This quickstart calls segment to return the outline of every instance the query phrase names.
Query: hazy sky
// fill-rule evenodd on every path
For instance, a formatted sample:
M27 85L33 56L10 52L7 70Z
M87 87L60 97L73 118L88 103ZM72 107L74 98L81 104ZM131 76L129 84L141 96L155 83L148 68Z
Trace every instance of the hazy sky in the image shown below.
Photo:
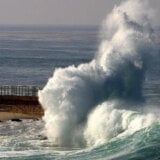
M15 25L16 24L25 25L23 24L30 25L41 25L39 24L48 25L96 25L101 24L102 21L111 10L115 4L119 4L120 0L0 0L0 25L10 24ZM150 0L152 6L157 7L160 11L160 0ZM158 16L158 20L160 23L160 16Z

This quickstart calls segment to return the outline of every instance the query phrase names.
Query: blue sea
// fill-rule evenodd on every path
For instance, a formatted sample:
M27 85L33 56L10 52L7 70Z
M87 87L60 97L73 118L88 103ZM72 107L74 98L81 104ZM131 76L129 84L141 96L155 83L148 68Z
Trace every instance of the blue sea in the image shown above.
M44 86L47 82L49 77L52 76L54 69L60 67L66 67L70 65L76 65L83 63L89 62L94 56L97 49L98 43L98 27L34 27L0 26L0 70L1 74L0 79L0 85L33 85Z
M50 139L45 138L46 134L45 123L48 122L46 117L42 120L22 120L22 122L16 122L8 121L0 122L0 159L7 160L80 160L160 160L160 124L158 120L154 120L159 118L160 100L160 57L156 58L153 56L148 64L150 64L146 72L142 88L143 100L140 104L148 106L147 109L143 108L142 110L146 110L146 117L148 117L148 111L151 115L147 120L136 111L134 107L124 107L123 111L116 108L113 112L111 108L108 112L112 112L112 116L109 116L109 119L114 117L115 121L115 126L109 123L109 127L104 127L104 131L111 134L101 143L91 144L94 140L90 142L91 145L78 146L57 145ZM66 77L65 73L70 75L75 72L74 65L76 67L81 64L86 64L96 57L96 53L99 51L100 37L100 27L45 27L1 26L0 29L0 85L32 85L44 87L57 68L64 68L70 66L72 66L73 71L67 70L61 73L61 81L67 81L66 85L71 86L72 83L68 83L68 75ZM111 129L118 127L119 123L116 123L118 121L120 122L124 116L125 110L132 110L127 114L132 115L128 118L126 123L130 123L134 118L136 120L134 125L147 124L146 127L141 127L135 131L131 131L130 127L125 134L120 134L124 131L120 129L122 131ZM74 97L77 101L76 96L83 94L84 88L81 94L80 90L84 82L80 81L82 85L78 86L79 91ZM157 45L160 45L160 32L156 29L157 37ZM84 75L82 79L88 81L86 87L90 85L94 86ZM97 116L94 122L100 122L100 119L105 117ZM73 80L74 90L77 86L73 76L71 79ZM72 87L67 91L72 95L71 91ZM62 88L64 83L58 83ZM58 89L56 90L57 94L61 94ZM56 84L57 80L54 81L50 83ZM49 92L47 87L44 91ZM115 115L119 117L117 120L114 116ZM92 74L90 70L87 75ZM85 100L85 96L88 96L89 93L82 98ZM108 94L111 91L105 90ZM85 65L83 71L86 72ZM89 128L86 133L90 133ZM102 133L94 132L98 135ZM121 93L118 88L117 92ZM85 104L84 100L81 104ZM76 82L80 80L77 78ZM111 86L113 85L109 80ZM69 135L65 133L67 137ZM99 112L99 110L94 112Z

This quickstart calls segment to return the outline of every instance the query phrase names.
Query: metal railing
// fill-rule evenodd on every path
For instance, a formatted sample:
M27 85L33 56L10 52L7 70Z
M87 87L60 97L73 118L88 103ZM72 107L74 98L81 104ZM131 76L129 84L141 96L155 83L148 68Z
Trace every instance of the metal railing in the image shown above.
M12 96L10 95L15 96L38 96L38 90L42 89L42 87L34 86L29 86L31 85L27 86L19 85L15 86L3 85L4 86L0 86L0 95L2 96L6 95L4 96Z

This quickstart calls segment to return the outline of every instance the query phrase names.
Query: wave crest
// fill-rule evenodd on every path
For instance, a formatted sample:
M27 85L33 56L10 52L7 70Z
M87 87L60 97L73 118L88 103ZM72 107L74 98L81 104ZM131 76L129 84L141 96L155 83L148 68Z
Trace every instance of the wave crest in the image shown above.
M154 38L154 31L152 27L151 14L150 14L148 5L142 1L138 0L133 1L129 0L114 8L111 14L109 15L104 23L103 38L102 42L100 45L98 53L93 61L87 64L82 64L77 67L73 66L70 66L64 69L56 69L52 77L48 81L43 90L38 93L40 102L45 110L44 120L46 124L46 134L54 143L60 146L77 147L96 144L100 142L105 142L117 136L132 126L134 122L141 125L137 128L140 129L147 126L154 121L152 116L147 116L146 118L142 115L140 116L132 111L115 108L114 101L122 100L128 104L130 102L143 100L142 90L142 86L148 62L151 55L156 53L156 49L157 47ZM126 125L131 118L135 119ZM136 114L136 118L132 117Z

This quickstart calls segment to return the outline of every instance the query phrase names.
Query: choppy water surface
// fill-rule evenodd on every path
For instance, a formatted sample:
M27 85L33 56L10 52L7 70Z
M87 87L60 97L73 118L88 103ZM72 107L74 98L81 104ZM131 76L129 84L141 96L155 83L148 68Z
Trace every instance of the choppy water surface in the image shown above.
M110 142L106 144L97 147L84 149L72 148L55 147L52 142L43 139L43 129L44 125L42 121L24 120L21 122L13 122L9 121L0 123L0 139L1 143L0 148L0 159L15 160L21 160L26 159L24 160L49 159L69 159L67 160L74 159L78 159L82 160L87 159L107 159L115 159L119 160L128 159L134 159L134 157L140 159L144 159L144 158L149 160L154 159L160 159L160 139L159 141L160 133L160 124L154 124L150 127L146 129L143 129L129 136L118 138L120 139L114 139Z

